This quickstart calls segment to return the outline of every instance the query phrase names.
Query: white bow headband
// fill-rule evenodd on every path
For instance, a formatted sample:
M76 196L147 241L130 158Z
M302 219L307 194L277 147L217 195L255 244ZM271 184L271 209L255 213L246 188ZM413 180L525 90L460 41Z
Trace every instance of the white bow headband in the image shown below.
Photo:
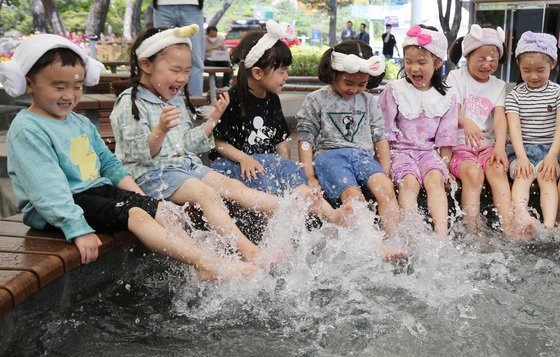
M34 64L48 51L57 48L67 48L78 54L83 61L85 66L85 73L84 84L90 86L98 84L100 73L104 68L103 64L87 55L84 50L65 38L54 34L41 34L32 36L23 41L16 49L11 60L0 62L0 81L8 94L13 97L24 95L27 85L25 77Z
M188 26L170 29L159 32L144 40L141 45L137 48L136 52L137 58L148 58L165 48L175 44L179 44L184 43L192 49L192 44L189 38L199 32L199 27L196 23Z
M278 40L282 39L293 40L295 36L293 28L289 27L289 23L283 22L277 23L270 19L266 24L267 32L251 49L244 59L245 68L249 69L254 66L267 50L273 47Z
M333 50L331 57L331 67L335 70L341 72L354 73L358 72L367 73L372 76L380 76L385 70L385 62L380 56L373 56L366 60L353 54L344 54Z

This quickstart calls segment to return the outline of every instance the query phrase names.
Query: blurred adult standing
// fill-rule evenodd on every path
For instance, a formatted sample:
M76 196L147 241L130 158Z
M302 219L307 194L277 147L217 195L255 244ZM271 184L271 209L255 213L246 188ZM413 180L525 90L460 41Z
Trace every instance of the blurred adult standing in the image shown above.
M352 31L353 24L351 21L347 21L346 26L346 30L343 30L341 34L341 40L343 41L345 40L356 39L356 33L353 29Z
M230 67L231 65L229 60L216 60L212 59L213 54L212 52L216 50L219 51L227 51L225 44L224 39L218 36L218 32L216 26L208 26L206 30L206 36L205 47L206 53L204 63L205 66ZM232 72L224 72L222 80L222 87L226 87L230 85L230 83L232 76Z
M188 84L189 95L202 96L204 65L205 48L204 27L204 18L202 9L204 0L154 0L154 13L153 18L155 27L166 27L170 28L187 26L195 23L199 26L199 32L190 38L192 42L192 67Z
M399 49L398 49L396 40L394 35L391 34L392 25L387 23L386 27L386 31L383 35L382 33L383 47L383 54L385 58L389 59L393 58L393 49L396 49L397 51L398 56L400 57Z
M370 36L369 36L368 32L364 31L366 30L366 25L365 23L361 23L359 29L360 32L358 34L356 38L356 39L364 42L368 44L369 44L370 40Z

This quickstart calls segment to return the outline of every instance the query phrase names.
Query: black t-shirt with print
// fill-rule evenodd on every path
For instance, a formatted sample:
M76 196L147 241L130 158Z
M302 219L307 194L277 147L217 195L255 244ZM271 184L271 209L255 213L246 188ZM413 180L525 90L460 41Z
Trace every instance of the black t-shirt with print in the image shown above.
M241 110L239 97L237 93L237 89L234 85L229 91L230 99L230 103L223 114L219 123L214 130L214 136L225 140L236 148L247 154L270 153L276 153L276 145L286 140L290 136L290 131L282 111L279 95L268 92L266 98L259 98L249 93L248 107L244 116L241 115ZM214 159L219 155L213 154L210 158Z

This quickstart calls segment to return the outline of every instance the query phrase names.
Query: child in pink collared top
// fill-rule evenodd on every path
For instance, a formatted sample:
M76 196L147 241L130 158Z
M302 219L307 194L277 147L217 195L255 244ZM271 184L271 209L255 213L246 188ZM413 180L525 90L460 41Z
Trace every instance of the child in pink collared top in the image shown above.
M437 235L444 237L448 235L447 227L448 207L444 184L449 178L447 164L451 155L451 147L456 142L457 128L457 108L455 95L442 81L442 64L447 51L447 41L444 35L433 28L415 26L409 30L403 44L405 77L387 85L378 101L383 113L385 128L390 146L392 164L391 175L399 190L398 201L401 208L406 211L415 210L417 205L417 196L422 185L425 189L428 197L428 208L434 221L434 230Z
M486 177L491 188L494 203L501 218L502 228L508 232L512 227L511 194L507 176L508 160L505 150L507 131L507 123L505 113L505 82L493 76L504 56L504 32L500 29L482 28L474 23L467 35L456 40L452 45L449 52L449 59L456 64L463 54L467 60L467 66L450 72L447 79L447 84L453 87L457 94L459 117L459 130L458 139L454 147L450 167L451 173L462 181L461 203L469 231L476 231L480 214L480 198L483 183Z

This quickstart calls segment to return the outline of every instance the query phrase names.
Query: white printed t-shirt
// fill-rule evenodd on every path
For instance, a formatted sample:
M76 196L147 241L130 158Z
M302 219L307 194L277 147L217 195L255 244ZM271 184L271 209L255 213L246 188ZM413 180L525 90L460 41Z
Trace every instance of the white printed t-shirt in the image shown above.
M495 141L493 117L493 108L500 106L505 107L505 82L491 75L487 83L481 83L475 80L469 73L466 66L460 69L452 70L449 74L446 81L447 85L453 87L457 95L457 103L461 104L460 116L474 121L480 129L484 138L481 143L482 146L489 145L493 145ZM460 128L458 132L458 137L456 145L465 145L465 138L464 129Z

